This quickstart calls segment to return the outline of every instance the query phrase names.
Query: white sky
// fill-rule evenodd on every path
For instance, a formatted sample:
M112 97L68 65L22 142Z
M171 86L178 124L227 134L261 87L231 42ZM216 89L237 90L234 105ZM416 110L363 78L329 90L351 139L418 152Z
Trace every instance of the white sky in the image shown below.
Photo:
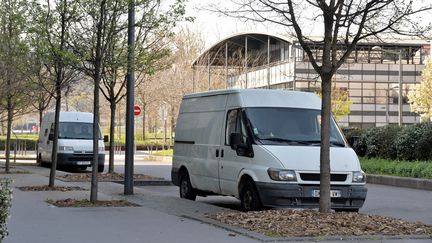
M230 0L188 0L186 10L186 16L192 16L196 18L194 23L190 24L190 28L203 35L206 43L206 47L208 47L221 39L239 32L252 31L258 31L276 34L287 35L288 28L284 27L268 24L270 23L260 24L249 22L246 23L237 19L223 16L221 17L213 12L202 10L203 7L210 3L217 4L230 4ZM314 36L319 35L320 31L319 25L315 23L311 23L307 35ZM428 2L431 0L416 0L413 5L420 5ZM427 13L423 13L428 17L425 18L430 20L431 12Z

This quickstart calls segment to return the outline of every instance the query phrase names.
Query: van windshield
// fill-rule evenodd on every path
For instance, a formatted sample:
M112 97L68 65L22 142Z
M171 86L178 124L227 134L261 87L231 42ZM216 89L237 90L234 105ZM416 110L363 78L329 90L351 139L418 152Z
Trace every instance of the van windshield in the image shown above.
M264 107L262 108L246 108L245 111L251 126L252 133L255 139L256 140L263 144L272 145L320 145L320 131L321 115L319 110L292 108L280 108ZM336 125L332 117L330 125L330 142L331 146L336 146L345 147L345 142Z
M59 139L78 139L89 140L93 139L93 123L89 123L69 122L60 122L59 131ZM99 139L101 139L101 134L99 130Z

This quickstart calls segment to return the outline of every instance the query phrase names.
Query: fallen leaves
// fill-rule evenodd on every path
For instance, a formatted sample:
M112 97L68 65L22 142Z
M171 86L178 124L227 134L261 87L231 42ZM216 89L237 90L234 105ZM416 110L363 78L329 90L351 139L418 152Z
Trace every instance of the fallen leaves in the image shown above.
M91 173L88 173L84 174L67 174L60 177L66 181L83 182L87 182L91 181ZM124 180L124 174L120 173L98 173L98 181L120 181ZM134 180L163 180L163 178L155 177L143 174L134 174Z
M208 217L229 225L240 227L265 234L269 236L302 237L331 236L349 236L372 235L417 235L432 234L432 226L417 222L408 222L389 217L356 213L320 213L314 210L295 210L282 209L278 210L270 210L250 212L224 212L206 215Z
M72 191L82 191L86 190L86 189L76 186L55 186L51 187L47 185L43 185L39 186L27 186L17 187L22 191L59 191L63 192Z
M51 204L58 207L138 207L139 205L123 200L97 201L93 203L86 199L79 200L75 199L67 198L69 199L55 200L47 200L47 203Z

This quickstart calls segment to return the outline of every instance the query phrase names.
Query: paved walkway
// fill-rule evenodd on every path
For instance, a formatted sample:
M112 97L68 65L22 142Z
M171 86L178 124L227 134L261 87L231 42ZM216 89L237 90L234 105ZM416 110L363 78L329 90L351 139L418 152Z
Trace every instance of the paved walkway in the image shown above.
M99 182L99 200L120 199L126 199L141 205L141 207L131 208L58 208L45 203L46 199L83 198L89 198L89 191L59 192L23 192L15 187L30 185L47 185L49 169L32 166L18 166L14 169L28 171L32 174L18 174L6 175L14 180L14 192L13 205L11 209L11 216L8 226L10 235L2 242L7 243L94 243L98 242L105 243L116 243L155 242L159 243L196 242L214 243L227 242L259 242L259 241L190 219L182 216L192 217L214 212L231 210L200 202L194 202L174 197L147 187L135 187L135 195L129 196L123 196L123 185L107 182ZM75 185L89 189L89 183L74 183L57 180L55 185ZM348 241L352 242L389 242L394 243L409 242L405 240L388 240L386 241ZM413 243L424 243L432 241L432 240L409 240ZM66 172L57 171L58 176Z

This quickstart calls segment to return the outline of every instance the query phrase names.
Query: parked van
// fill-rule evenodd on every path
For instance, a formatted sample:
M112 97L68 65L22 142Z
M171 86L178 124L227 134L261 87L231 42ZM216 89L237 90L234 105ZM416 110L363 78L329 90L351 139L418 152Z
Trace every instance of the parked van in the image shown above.
M57 162L59 166L71 166L85 169L91 165L93 156L93 113L77 112L60 112L60 116L58 144L58 149ZM38 141L37 152L37 157L41 165L47 164L52 162L52 152L54 132L54 126L55 112L49 112L43 117ZM105 151L104 142L99 128L98 165L98 171L100 172L104 171Z
M198 195L203 196L215 194L232 196L240 198L242 210L259 210L262 206L277 207L319 207L320 163L320 145L321 99L313 93L290 91L244 89L242 90L228 90L207 92L187 95L183 97L176 126L173 161L171 175L173 183L179 187L180 197L192 200ZM343 135L333 119L331 119L330 143L331 185L331 207L338 211L358 211L365 201L367 190L365 186L365 175L360 166L358 158L355 153L348 145Z

